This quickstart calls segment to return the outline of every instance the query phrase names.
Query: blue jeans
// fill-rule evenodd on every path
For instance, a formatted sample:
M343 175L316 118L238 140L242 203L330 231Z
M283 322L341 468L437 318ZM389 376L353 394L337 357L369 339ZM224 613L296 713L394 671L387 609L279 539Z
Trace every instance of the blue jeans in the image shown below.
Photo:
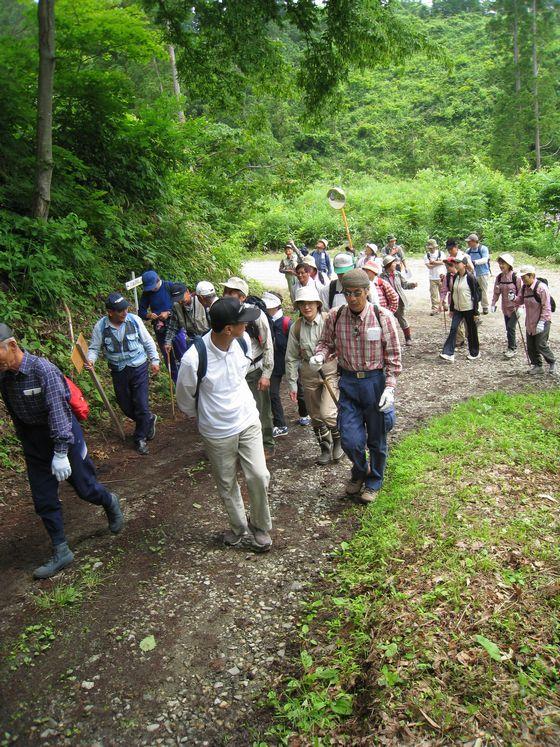
M452 317L450 331L443 347L443 353L447 355L453 355L455 351L457 332L460 323L464 318L466 327L468 348L470 356L477 356L479 353L479 344L478 331L473 311L460 311L454 310Z
M149 386L148 361L137 367L126 366L122 371L111 370L115 395L119 406L125 415L134 421L136 425L134 439L136 443L147 438L153 417L149 408Z
M66 541L64 530L62 508L59 496L59 483L51 473L51 465L54 449L48 426L19 425L18 430L24 453L29 481L36 513L41 518L54 546ZM109 506L112 500L109 490L97 481L95 467L88 455L81 428L73 415L72 428L75 442L68 448L68 457L73 472L68 481L81 499L96 505Z
M339 383L340 395L339 401L338 426L341 436L341 446L352 463L352 480L365 479L365 487L377 490L382 486L388 453L387 434L393 427L395 422L394 407L388 413L379 412L378 403L385 386L385 376L382 370L367 372L367 378L359 379L349 373L341 372ZM368 458L366 447L369 452Z
M517 347L516 342L516 331L517 317L515 313L513 312L510 317L504 314L504 318L506 329L508 349L511 350L516 350Z

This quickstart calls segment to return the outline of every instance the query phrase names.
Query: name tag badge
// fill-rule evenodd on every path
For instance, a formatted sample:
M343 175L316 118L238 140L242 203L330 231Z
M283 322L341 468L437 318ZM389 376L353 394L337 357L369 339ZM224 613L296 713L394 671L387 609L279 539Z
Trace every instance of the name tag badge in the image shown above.
M39 388L34 388L23 390L23 395L26 396L32 396L40 394L42 391L41 387L37 387Z
M366 329L366 339L371 342L375 341L379 341L381 338L381 329L378 327L374 327Z

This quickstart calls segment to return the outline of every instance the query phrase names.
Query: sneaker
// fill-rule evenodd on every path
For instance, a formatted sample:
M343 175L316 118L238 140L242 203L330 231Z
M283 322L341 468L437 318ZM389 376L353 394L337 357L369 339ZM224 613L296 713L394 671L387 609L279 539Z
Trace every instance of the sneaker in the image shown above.
M508 350L504 351L504 357L509 359L514 357L516 354L517 350L515 349L506 349Z
M379 491L371 488L366 488L361 494L358 499L360 502L365 504L372 503L377 499Z
M115 534L119 533L123 529L124 519L120 505L118 496L111 492L111 497L112 501L110 505L104 508L106 514L108 519L108 525L111 532Z
M359 495L362 489L364 478L361 478L357 480L351 478L347 481L345 491L346 489L346 495L353 497L355 497Z
M531 367L527 370L527 374L530 375L541 375L544 373L542 365L539 366L535 365L531 365Z
M276 438L280 437L285 436L288 434L288 428L289 427L286 426L282 427L274 427L272 433L273 437Z
M147 437L147 441L150 441L154 439L156 431L156 425L158 417L156 414L153 414L149 432L148 433Z
M412 346L414 343L414 341L410 338L405 340L405 345L408 346Z
M222 540L225 545L229 547L235 547L240 545L245 541L249 541L250 532L247 530L240 534L236 534L233 530L229 529L224 532L222 536Z
M68 565L72 563L74 556L67 543L65 542L55 546L54 545L52 557L44 564L34 570L33 577L36 579L44 579L49 578L55 575Z
M299 417L298 424L301 426L306 427L304 426L308 426L311 424L311 420L310 416Z
M249 544L249 548L256 552L266 552L270 550L272 546L272 539L267 531L256 528L249 522L249 532L252 536L253 542Z
M453 355L448 355L444 353L440 353L439 356L442 359L453 364L455 356Z
M146 440L141 439L136 443L135 448L137 452L141 455L148 455L149 451Z
M467 353L467 360L472 361L478 360L480 357L480 353L476 354L478 355L473 356L469 353L468 355Z

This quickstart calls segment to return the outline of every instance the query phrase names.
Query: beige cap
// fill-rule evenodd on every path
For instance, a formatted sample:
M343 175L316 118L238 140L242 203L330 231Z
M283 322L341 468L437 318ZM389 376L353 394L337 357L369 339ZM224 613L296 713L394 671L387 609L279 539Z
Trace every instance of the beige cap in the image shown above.
M363 269L354 269L345 274L340 279L344 290L351 288L370 288L370 282L369 277Z
M519 272L522 277L525 275L536 274L535 266L531 265L522 265L519 270Z
M298 266L302 264L309 266L315 269L317 269L315 258L310 255L306 255L308 256L303 257L301 261L298 264Z
M436 249L438 248L438 244L436 240L432 239L429 239L426 243L426 249Z
M470 234L469 234L466 240L469 241L474 241L478 242L479 241L479 237L476 233L472 233Z
M503 253L503 254L498 255L497 260L501 260L506 263L511 267L513 268L514 264L514 256L508 253Z
M320 304L322 303L317 289L316 285L309 284L308 286L302 287L297 290L295 296L294 303L296 304L300 302L309 301L314 301Z
M385 268L394 262L395 262L399 259L396 255L386 255L383 259L383 267Z
M224 283L219 283L223 287L240 291L243 295L248 296L249 292L249 288L247 282L241 278L235 276L230 278Z
M214 286L211 282L207 281L200 281L196 286L195 291L196 295L203 296L211 296L216 294Z

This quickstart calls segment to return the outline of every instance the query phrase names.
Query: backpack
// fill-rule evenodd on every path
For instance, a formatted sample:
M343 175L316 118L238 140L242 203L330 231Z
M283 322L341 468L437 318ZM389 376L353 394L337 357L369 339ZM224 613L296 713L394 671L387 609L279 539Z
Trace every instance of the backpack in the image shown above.
M197 336L192 339L192 343L197 351L199 359L197 373L197 383L194 396L195 402L195 406L198 412L199 391L202 380L206 375L208 360L207 353L207 349L202 336ZM248 347L244 337L235 338L243 351L244 355L247 357L248 351Z
M68 402L73 413L78 421L85 421L89 415L90 407L81 390L72 380L65 376L63 376L68 387L70 396Z
M266 311L266 306L263 300L257 296L251 295L246 298L245 303L259 308L262 313L268 321L271 329L271 334L273 334L271 322ZM258 327L256 322L249 322L246 327L246 330L249 336L261 344Z
M332 308L334 298L337 292L336 288L338 280L339 279L335 279L330 281L329 288L329 295L328 297L329 309Z
M548 287L549 284L547 278L536 278L536 282L534 290L532 294L526 294L525 291L526 286L524 284L522 291L523 299L528 298L534 298L539 305L543 305L539 297L536 293L539 283L544 283ZM556 312L556 302L554 298L550 295L550 300L551 312Z

